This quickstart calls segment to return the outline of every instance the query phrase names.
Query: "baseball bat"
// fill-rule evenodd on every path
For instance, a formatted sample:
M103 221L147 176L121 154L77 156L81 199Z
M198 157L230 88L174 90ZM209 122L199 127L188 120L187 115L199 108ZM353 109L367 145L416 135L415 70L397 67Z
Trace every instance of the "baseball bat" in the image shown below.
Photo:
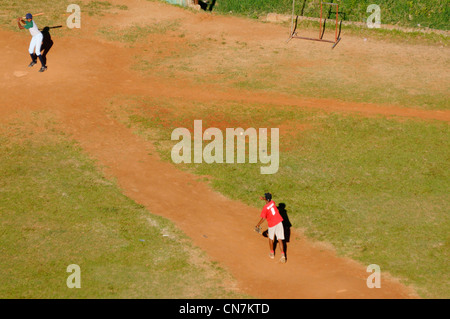
M45 14L42 12L41 13L33 14L32 13L33 18L36 16L40 16ZM27 17L24 16L20 18L24 19Z

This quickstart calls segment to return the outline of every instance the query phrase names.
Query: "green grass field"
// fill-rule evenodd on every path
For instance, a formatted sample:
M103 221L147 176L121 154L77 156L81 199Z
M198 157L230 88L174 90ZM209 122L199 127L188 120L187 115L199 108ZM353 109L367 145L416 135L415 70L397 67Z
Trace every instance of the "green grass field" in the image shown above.
M419 1L397 0L380 0L376 1L368 0L345 0L337 1L327 1L340 4L340 12L345 13L340 16L347 21L365 22L371 13L366 13L367 7L371 4L379 4L381 11L381 20L383 24L390 24L414 27L418 26L438 29L449 30L450 26L450 8L447 0L425 0ZM292 14L292 0L222 0L217 6L217 10L224 13L244 14L250 16L257 17L262 14L273 12L288 14ZM320 11L319 0L296 0L296 14L312 17L319 17ZM324 14L328 14L329 6L324 6Z
M233 279L215 263L209 262L204 253L192 245L189 239L169 221L155 215L123 195L114 181L107 180L98 170L94 162L87 157L76 144L62 134L51 129L39 135L17 123L9 126L9 132L14 132L15 136L0 134L0 141L0 257L0 298L157 298L239 298L246 297L233 292ZM79 264L81 271L81 289L69 289L65 283L69 275L66 270L70 264Z
M183 164L179 167L209 178L212 187L229 197L259 207L255 194L273 192L275 201L286 203L290 219L294 227L305 229L308 236L318 240L331 242L340 254L354 258L366 264L374 263L417 288L423 297L449 298L448 255L450 244L448 235L450 231L448 190L450 186L450 131L447 123L348 116L304 111L297 108L234 104L188 104L182 101L144 100L137 97L124 101L114 101L112 110L123 121L157 144L163 158L169 162L171 148L176 142L170 140L171 127L186 127L192 130L193 119L202 119L204 128L211 127L220 122L226 127L282 127L286 124L292 128L291 133L280 136L280 169L275 175L260 175L260 164ZM241 185L238 193L234 185Z

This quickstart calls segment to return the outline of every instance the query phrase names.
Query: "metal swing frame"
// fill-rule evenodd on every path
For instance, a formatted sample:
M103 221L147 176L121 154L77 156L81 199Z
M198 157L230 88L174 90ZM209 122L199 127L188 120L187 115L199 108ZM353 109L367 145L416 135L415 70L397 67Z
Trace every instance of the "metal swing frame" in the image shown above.
M295 6L295 0L293 0L293 5L291 27L290 36L286 42L289 42L292 38L299 39L308 40L322 42L333 43L332 49L334 49L341 39L340 35L341 33L342 20L339 22L339 4L337 3L324 2L320 0L320 17L319 26L320 24L319 37L317 38L312 38L300 36L297 35L298 20L299 16L297 15L294 24ZM336 10L335 38L334 41L323 39L323 36L325 32L326 22L327 18L323 19L323 6L324 4L328 5L335 6ZM322 26L322 20L324 21Z

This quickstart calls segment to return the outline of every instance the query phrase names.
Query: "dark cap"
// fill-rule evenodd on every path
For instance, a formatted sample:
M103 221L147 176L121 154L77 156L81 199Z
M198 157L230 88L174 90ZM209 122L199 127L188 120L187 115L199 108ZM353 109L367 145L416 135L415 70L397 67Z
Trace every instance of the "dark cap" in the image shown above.
M265 193L264 196L265 199L270 201L272 198L272 194L270 193Z
M31 13L27 13L26 15L26 19L32 19L32 14Z

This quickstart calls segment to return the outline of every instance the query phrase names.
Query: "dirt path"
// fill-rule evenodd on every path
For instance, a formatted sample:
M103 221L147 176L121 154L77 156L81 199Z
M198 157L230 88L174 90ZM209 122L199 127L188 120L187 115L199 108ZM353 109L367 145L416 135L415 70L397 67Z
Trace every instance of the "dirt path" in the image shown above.
M98 161L108 175L115 178L126 195L145 206L153 213L169 218L214 260L226 268L237 280L239 289L257 298L416 298L415 293L387 276L382 276L382 289L369 289L366 284L367 276L366 267L348 259L336 257L333 251L309 241L295 231L288 246L288 263L281 265L267 257L267 239L257 235L251 230L259 218L259 210L226 198L212 190L195 176L178 170L174 165L160 161L151 143L145 141L130 130L110 117L106 109L108 99L117 94L141 94L154 97L158 96L173 97L197 100L270 102L276 105L291 105L295 107L311 107L334 111L356 112L368 115L392 115L449 121L449 112L427 111L356 104L310 99L301 99L275 94L260 94L230 90L221 90L213 85L209 88L179 87L176 91L172 89L174 84L156 79L143 79L135 72L129 70L131 59L130 49L88 38L73 39L69 37L58 39L49 56L51 63L47 72L39 74L36 69L29 70L26 66L28 62L27 48L29 35L0 31L0 46L4 48L4 67L0 72L0 89L2 93L0 120L3 124L20 117L21 112L40 111L49 112L67 133L71 134L90 155ZM162 14L171 13L190 19L200 19L178 9L152 2L130 1L128 14L138 10L143 14L148 13L157 18ZM219 18L219 27L237 33L239 28L234 22L237 18ZM244 37L251 27L262 28L259 24L244 20L248 25ZM274 31L267 33L267 38L278 31L276 26Z

